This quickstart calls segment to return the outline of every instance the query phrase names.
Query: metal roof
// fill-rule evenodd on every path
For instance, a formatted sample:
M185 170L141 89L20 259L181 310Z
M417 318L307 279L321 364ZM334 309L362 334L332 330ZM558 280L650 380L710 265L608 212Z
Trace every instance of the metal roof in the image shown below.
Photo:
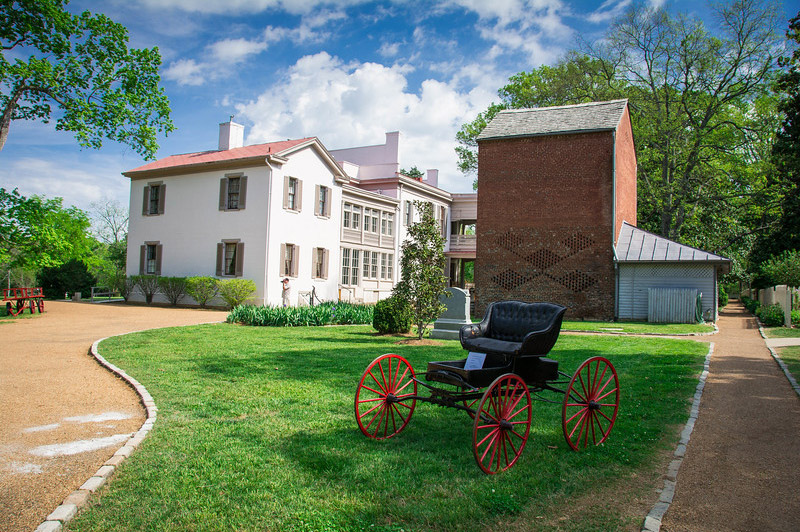
M509 110L500 111L487 125L477 138L478 141L491 139L599 131L616 130L627 106L627 99L553 107Z
M649 262L672 263L681 262L730 264L730 259L675 242L623 222L616 248L617 261L630 263L635 262Z

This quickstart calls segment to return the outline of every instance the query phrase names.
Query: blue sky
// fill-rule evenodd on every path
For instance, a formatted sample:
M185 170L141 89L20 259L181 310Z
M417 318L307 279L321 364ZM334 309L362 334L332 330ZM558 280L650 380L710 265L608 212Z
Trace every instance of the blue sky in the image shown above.
M162 56L162 84L170 100L176 131L161 139L158 157L217 148L218 125L232 115L245 126L245 144L317 136L328 149L383 143L386 131L402 131L401 166L439 169L440 186L452 192L471 192L472 177L461 174L456 167L454 136L459 127L485 109L512 74L555 62L564 52L575 47L578 37L590 40L602 37L612 19L629 5L632 0L449 0L431 1L397 0L374 2L358 0L122 0L92 1L72 0L68 10L100 12L129 28L131 47L158 47ZM144 162L134 151L109 141L101 150L80 149L69 132L56 132L52 124L15 121L0 157L0 187L18 187L22 195L62 196L66 204L88 209L90 203L108 198L128 204L129 180L119 174ZM707 17L706 2L649 0L650 5L665 5L671 10ZM795 1L783 2L789 19Z

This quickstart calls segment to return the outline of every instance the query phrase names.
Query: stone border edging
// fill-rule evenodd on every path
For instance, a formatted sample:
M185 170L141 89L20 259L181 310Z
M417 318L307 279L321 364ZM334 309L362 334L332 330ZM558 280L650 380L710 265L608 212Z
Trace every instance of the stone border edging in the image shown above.
M561 329L561 332L568 333L578 333L604 335L633 336L673 337L686 337L707 336L714 335L719 333L719 329L716 322L711 322L715 330L708 332L678 333L669 334L646 332L634 333L636 332L612 331L575 330L571 329Z
M678 471L684 458L689 440L699 413L699 407L709 370L710 362L715 343L711 342L704 363L704 368L700 376L694 397L689 418L681 434L681 438L675 451L674 458L669 464L664 482L664 487L658 500L645 518L642 528L642 532L659 532L662 518L669 508L674 496Z
M143 385L124 371L109 362L98 353L98 344L109 337L94 341L88 353L95 358L99 364L121 379L135 391L146 411L146 420L138 431L99 468L97 472L72 493L36 528L34 532L59 532L63 524L69 521L77 515L78 510L86 504L91 494L100 489L115 471L116 467L126 459L142 442L155 423L158 409L151 395ZM117 336L131 333L125 333Z
M771 355L785 375L790 384L798 396L800 396L800 386L778 353L771 347L767 345L767 348ZM765 341L768 339L763 328L763 324L757 319L759 326L759 332L761 336Z

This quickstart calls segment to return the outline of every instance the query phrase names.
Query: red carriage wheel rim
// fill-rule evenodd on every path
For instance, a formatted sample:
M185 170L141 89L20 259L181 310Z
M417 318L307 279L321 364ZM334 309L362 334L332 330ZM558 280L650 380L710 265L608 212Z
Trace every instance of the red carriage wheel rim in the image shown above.
M362 433L370 438L379 440L390 438L403 430L411 419L416 403L417 384L413 369L406 359L396 354L387 354L378 357L367 367L359 382L355 397L355 414L357 423Z
M517 462L528 440L532 411L530 393L524 381L515 374L506 374L497 378L484 393L476 414L473 427L473 454L480 469L488 474L494 474L509 469Z
M571 379L566 391L562 409L562 425L565 439L570 447L576 451L591 445L599 445L607 439L616 420L619 402L619 383L617 373L612 363L605 358L597 356L589 358L580 365Z

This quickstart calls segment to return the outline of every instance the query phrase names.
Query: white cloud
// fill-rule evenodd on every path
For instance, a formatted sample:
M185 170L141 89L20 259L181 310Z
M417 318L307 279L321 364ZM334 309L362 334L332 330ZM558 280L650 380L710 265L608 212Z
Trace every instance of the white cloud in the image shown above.
M462 176L456 167L455 134L462 124L471 120L491 102L499 80L482 67L463 68L447 82L430 79L422 82L417 93L409 90L405 65L386 66L378 63L345 62L324 52L300 58L286 73L285 77L254 100L238 105L237 116L253 123L246 143L268 142L279 139L317 136L330 149L383 143L385 132L398 130L403 133L401 166L440 169L440 186L452 191L470 191L472 179ZM466 80L479 78L482 84L468 89L457 88Z
M213 43L208 47L214 59L221 63L233 64L242 62L251 55L259 53L267 49L267 43L263 41L256 41L239 38L237 39L227 39Z
M181 85L200 85L204 83L205 79L204 71L206 70L206 65L198 64L194 59L180 59L171 63L163 72L163 78L174 81Z
M594 11L587 17L589 21L598 24L606 23L616 18L623 13L628 6L632 3L632 0L606 0ZM651 4L656 3L664 3L657 0L654 2L650 2Z
M9 189L18 188L20 193L24 196L40 195L49 198L62 197L66 206L74 205L83 210L89 210L91 203L108 198L116 200L126 207L129 203L129 179L120 175L121 169L139 165L115 156L107 156L83 152L76 156L72 154L64 156L53 153L47 158L25 157L18 158L0 167L0 186Z

